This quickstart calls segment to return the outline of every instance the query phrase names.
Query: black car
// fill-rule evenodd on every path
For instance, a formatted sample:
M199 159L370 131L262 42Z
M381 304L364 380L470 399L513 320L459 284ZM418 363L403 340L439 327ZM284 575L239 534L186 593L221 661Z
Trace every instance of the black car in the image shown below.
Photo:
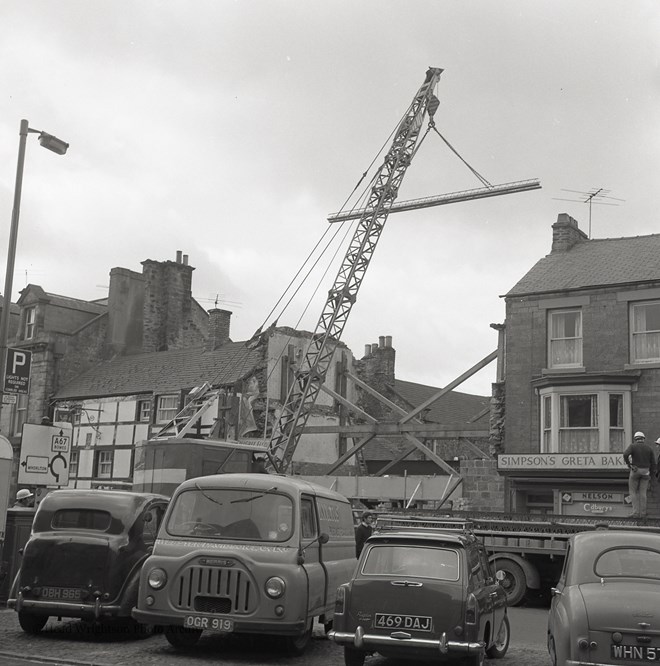
M331 639L343 646L346 666L362 666L367 655L376 652L386 657L432 660L439 663L462 660L477 665L482 665L485 657L502 658L510 645L505 592L495 579L482 543L472 533L414 532L403 532L385 532L371 536L366 543L352 580L339 588L334 618L334 629L328 633Z
M38 633L45 625L50 616L79 618L94 621L110 618L129 618L137 599L140 569L151 551L169 498L159 495L109 490L55 490L44 498L35 514L31 535L23 551L21 566L12 587L7 605L17 611L20 625L28 633Z

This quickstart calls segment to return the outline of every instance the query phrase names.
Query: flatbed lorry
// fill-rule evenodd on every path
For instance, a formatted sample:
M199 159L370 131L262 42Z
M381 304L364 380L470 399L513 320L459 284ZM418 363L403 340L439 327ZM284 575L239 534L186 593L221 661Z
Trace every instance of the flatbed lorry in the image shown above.
M654 519L637 520L625 518L594 519L561 515L515 514L511 513L462 511L439 515L435 513L396 513L378 514L376 530L458 530L469 528L483 541L495 570L504 572L501 583L505 589L509 606L521 604L528 594L545 594L555 585L560 576L568 540L573 533L611 528L660 533L660 520Z

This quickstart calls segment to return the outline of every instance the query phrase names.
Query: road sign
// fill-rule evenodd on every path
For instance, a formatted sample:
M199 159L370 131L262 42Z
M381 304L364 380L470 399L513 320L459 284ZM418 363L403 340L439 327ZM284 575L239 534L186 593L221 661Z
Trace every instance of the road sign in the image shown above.
M8 348L4 384L4 393L29 394L29 385L31 365L31 352L23 349Z
M43 425L25 424L22 431L21 450L18 478L18 484L37 486L67 486L69 479L69 465L72 442L73 426L69 423L60 423L52 425Z

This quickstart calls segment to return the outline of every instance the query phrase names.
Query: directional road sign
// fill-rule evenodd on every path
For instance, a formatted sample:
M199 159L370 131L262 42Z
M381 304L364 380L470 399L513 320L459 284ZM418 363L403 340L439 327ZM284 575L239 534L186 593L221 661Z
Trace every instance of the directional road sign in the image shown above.
M67 486L69 479L69 467L72 442L73 426L69 423L59 423L52 425L45 425L25 424L22 431L21 450L18 478L18 484L34 486Z

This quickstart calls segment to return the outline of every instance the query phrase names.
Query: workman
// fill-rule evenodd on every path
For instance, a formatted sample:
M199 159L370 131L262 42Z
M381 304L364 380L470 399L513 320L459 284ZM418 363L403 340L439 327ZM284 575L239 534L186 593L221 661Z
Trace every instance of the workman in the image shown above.
M629 468L629 491L632 502L633 513L629 517L636 518L646 518L647 506L647 493L650 479L656 470L656 453L646 441L644 433L639 431L634 434L633 442L623 453L624 462Z
M16 495L16 500L12 508L34 508L34 494L28 489L23 488L18 491Z

